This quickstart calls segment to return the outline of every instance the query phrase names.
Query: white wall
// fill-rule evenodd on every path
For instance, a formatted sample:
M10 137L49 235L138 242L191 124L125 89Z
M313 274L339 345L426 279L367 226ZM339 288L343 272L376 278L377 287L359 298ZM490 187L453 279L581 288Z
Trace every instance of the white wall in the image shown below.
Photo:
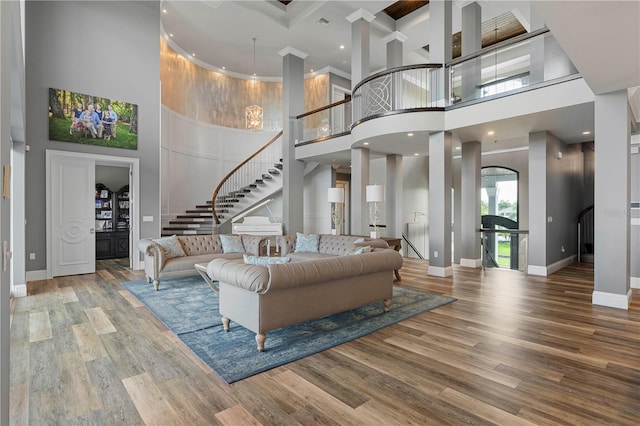
M262 131L258 132L222 127L196 121L162 106L161 158L161 174L162 178L161 191L161 208L163 224L188 209L192 209L198 204L205 204L211 197L220 180L232 169L269 141L278 132L272 131ZM273 211L275 202L269 206ZM259 216L260 212L255 212L251 214Z
M304 193L304 199L300 206L303 208L303 228L305 233L331 234L331 206L328 200L327 189L332 186L332 170L330 165L320 165L305 176Z

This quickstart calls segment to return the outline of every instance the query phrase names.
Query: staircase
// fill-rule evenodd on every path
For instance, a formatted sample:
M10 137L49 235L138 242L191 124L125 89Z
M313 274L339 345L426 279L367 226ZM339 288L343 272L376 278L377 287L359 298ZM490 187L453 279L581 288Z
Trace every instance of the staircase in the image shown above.
M266 144L236 167L224 177L214 191L212 198L215 202L212 209L212 201L210 200L198 205L173 219L169 221L169 225L162 229L161 236L178 235L194 235L231 232L231 219L256 205L278 192L282 190L282 174L281 143L275 143L281 141L282 130Z

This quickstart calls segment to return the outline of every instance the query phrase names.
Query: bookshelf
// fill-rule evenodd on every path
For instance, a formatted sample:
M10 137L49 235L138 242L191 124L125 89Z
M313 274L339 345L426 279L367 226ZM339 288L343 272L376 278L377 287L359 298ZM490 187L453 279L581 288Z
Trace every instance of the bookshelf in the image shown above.
M129 257L129 189L128 184L115 193L101 183L96 184L95 199L96 260Z

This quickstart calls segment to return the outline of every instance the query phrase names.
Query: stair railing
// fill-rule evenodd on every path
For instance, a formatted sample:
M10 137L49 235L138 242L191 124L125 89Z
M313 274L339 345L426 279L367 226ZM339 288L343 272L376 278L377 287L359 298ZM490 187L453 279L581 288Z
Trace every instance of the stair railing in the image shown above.
M249 157L232 169L220 182L214 191L211 199L213 220L216 225L221 224L216 205L223 204L242 192L268 172L269 168L273 168L275 163L281 158L281 150L274 149L274 143L282 137L284 131L281 131Z
M593 254L594 236L594 215L593 211L594 205L591 205L582 210L577 216L577 261L581 262L583 253L588 254Z
M409 248L411 248L418 257L418 258L423 260L425 259L423 255L415 246L406 234L403 231L402 236L403 240L407 243Z

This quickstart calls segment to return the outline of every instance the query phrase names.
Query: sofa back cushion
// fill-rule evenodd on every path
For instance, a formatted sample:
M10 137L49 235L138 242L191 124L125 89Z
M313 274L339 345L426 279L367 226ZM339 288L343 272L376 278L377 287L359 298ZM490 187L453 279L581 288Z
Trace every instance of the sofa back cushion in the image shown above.
M359 239L357 236L339 235L322 235L320 239L319 252L321 253L339 256L346 255L354 249L354 242Z
M207 254L223 253L223 251L219 235L186 235L177 237L182 245L184 251L187 256L193 256Z

